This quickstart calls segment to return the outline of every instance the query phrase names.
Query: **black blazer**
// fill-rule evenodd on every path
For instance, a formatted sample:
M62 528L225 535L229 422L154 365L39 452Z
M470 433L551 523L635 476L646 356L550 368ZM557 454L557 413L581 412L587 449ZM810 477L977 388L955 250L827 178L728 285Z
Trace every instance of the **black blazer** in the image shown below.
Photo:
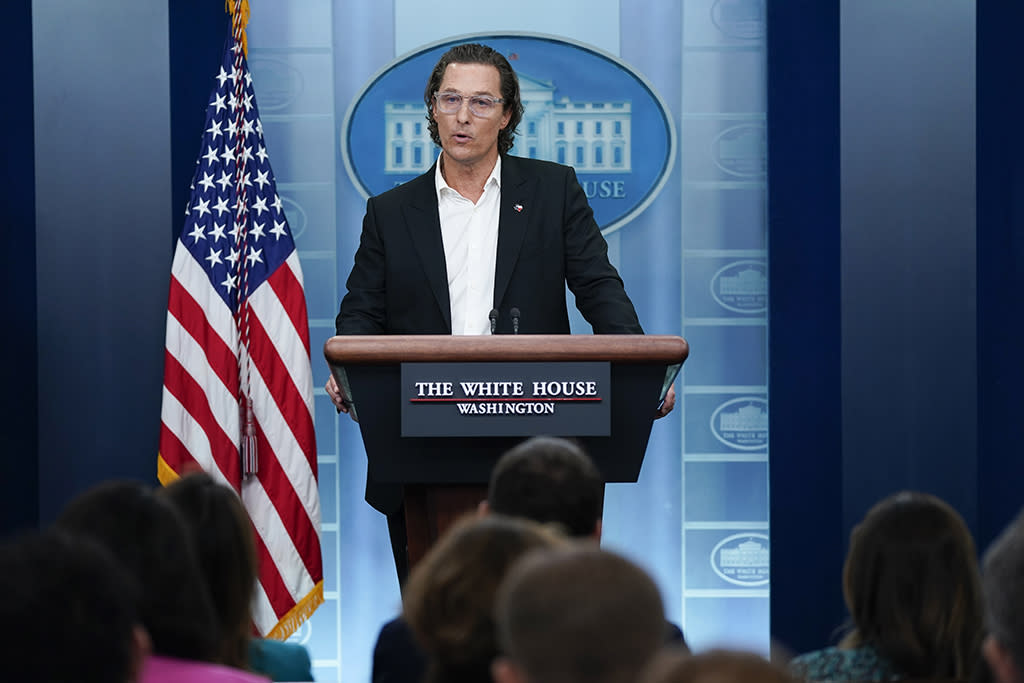
M566 283L575 296L577 307L596 333L643 333L638 318L616 269L609 263L606 244L572 167L506 155L502 158L499 224L493 305L499 312L497 333L512 333L511 308L520 308L520 334L557 334L570 332L564 292ZM451 318L449 293L434 177L434 166L428 172L404 184L368 200L360 242L336 323L338 334L451 334Z
M576 298L576 305L596 333L644 333L616 269L608 262L607 246L572 167L505 155L502 160L494 306L499 312L496 333L512 334L511 308L520 308L520 334L568 334L570 330L565 294L566 283ZM336 322L337 334L451 334L450 300L433 167L423 175L368 200L360 241ZM401 486L367 480L366 499L375 509L390 515L401 506Z

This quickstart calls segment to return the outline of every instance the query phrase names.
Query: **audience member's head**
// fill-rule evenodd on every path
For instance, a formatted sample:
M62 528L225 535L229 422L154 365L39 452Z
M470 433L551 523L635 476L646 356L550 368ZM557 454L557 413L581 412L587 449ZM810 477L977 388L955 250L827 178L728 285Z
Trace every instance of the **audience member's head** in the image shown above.
M907 678L969 679L979 654L982 623L982 599L974 542L962 518L952 507L933 495L915 492L903 492L887 497L872 507L853 531L844 569L844 595L853 627L843 643L848 647L871 646Z
M983 562L983 578L988 636L984 644L984 655L994 679L999 683L1024 683L1024 513L1005 529L986 552Z
M510 566L529 550L556 546L567 541L553 531L533 522L497 515L461 519L443 535L412 571L404 593L403 616L428 658L426 681L430 683L450 683L454 681L489 681L490 664L498 651L493 615L494 598L500 583Z
M655 656L639 679L639 683L797 683L795 679L783 668L753 653L722 650L714 650L699 654L691 655L677 650L665 649Z
M572 537L600 537L604 489L603 478L592 461L581 448L571 441L554 437L533 437L512 448L499 459L491 475L486 506L491 512L530 519L542 523L557 523Z
M656 584L645 571L622 556L589 545L532 553L513 567L499 591L495 613L503 655L494 662L492 673L496 683L625 683L634 681L662 644L665 626L663 606Z
M185 475L160 491L178 509L186 523L221 626L219 656L220 663L243 669L247 666L249 642L252 636L251 603L257 579L257 564L253 531L246 511L237 493L229 486L219 483L205 472L196 471Z
M6 541L0 547L0 623L5 624L5 634L0 643L4 680L61 683L72 680L82 683L126 683L136 680L149 641L135 614L133 582L107 551L91 541L52 531Z
M110 482L99 485L74 499L59 516L55 526L69 533L92 539L107 549L132 577L139 587L137 605L139 616L150 636L154 654L190 660L216 661L217 623L183 520L170 502L156 495L150 488L136 482Z

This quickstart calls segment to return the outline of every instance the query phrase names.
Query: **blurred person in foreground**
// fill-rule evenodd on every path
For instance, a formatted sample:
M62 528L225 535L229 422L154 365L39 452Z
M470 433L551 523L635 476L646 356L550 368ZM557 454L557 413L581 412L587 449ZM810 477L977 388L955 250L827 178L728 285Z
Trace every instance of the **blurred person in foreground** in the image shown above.
M982 565L982 580L985 599L987 634L983 644L983 654L992 678L997 683L1024 683L1024 512L1006 527L985 553Z
M137 681L150 646L148 635L136 616L134 583L106 550L97 544L54 531L26 535L0 543L0 622L6 626L4 638L0 638L0 659L3 663L3 680L45 683L133 683Z
M843 593L850 615L849 631L837 646L799 655L789 664L792 674L809 681L886 681L906 678L970 680L979 661L982 632L982 595L973 539L961 516L949 505L933 495L916 492L902 492L887 497L875 504L853 530L843 573Z
M662 600L656 585L644 570L620 555L587 544L578 544L572 547L531 553L510 570L498 593L495 614L502 653L492 664L492 677L496 683L633 683L663 645L665 623Z
M602 514L605 483L594 462L576 443L563 438L539 436L528 439L511 449L500 458L492 471L486 500L481 502L479 509L480 515L499 514L555 526L572 539L583 542L600 543L602 528ZM416 683L425 669L425 657L417 646L408 626L399 616L384 624L375 643L371 678L374 683ZM685 650L687 646L681 630L673 623L665 621L665 643Z
M421 680L425 683L490 683L490 666L498 651L494 620L494 600L502 579L515 561L531 550L554 548L568 542L556 532L532 522L494 515L486 517L469 516L460 520L440 538L413 570L403 600L403 616L427 659L426 673Z
M186 474L160 491L178 510L185 521L195 547L200 568L206 581L221 627L218 658L220 663L240 669L255 671L276 681L313 681L309 652L301 645L253 637L251 606L257 584L258 574L254 534L249 517L237 493L230 486L218 482L205 472L196 471Z
M655 656L638 680L639 683L798 683L784 668L754 653L724 650L714 650L693 655L678 651L664 650Z
M138 587L136 609L152 641L152 654L144 660L140 683L260 683L268 679L219 664L219 626L184 521L172 504L140 482L115 481L98 485L71 501L56 520L56 528L77 536L94 540L108 550L127 572Z

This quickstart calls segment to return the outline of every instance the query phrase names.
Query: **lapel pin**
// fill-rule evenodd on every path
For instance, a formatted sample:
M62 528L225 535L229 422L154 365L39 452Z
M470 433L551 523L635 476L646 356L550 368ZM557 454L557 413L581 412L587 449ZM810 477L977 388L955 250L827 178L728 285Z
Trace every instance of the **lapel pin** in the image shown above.
M522 204L516 203L513 207L514 210L518 213L522 212L523 208L524 208Z

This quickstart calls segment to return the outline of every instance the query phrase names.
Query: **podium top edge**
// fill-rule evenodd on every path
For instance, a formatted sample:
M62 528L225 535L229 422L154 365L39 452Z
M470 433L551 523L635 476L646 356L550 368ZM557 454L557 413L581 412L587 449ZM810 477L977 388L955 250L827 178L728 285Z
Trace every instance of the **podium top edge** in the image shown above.
M521 361L544 362L603 361L630 364L673 364L685 362L689 352L688 342L680 336L666 335L579 335L347 335L330 337L324 344L324 356L331 365L382 365L406 362L502 362Z

